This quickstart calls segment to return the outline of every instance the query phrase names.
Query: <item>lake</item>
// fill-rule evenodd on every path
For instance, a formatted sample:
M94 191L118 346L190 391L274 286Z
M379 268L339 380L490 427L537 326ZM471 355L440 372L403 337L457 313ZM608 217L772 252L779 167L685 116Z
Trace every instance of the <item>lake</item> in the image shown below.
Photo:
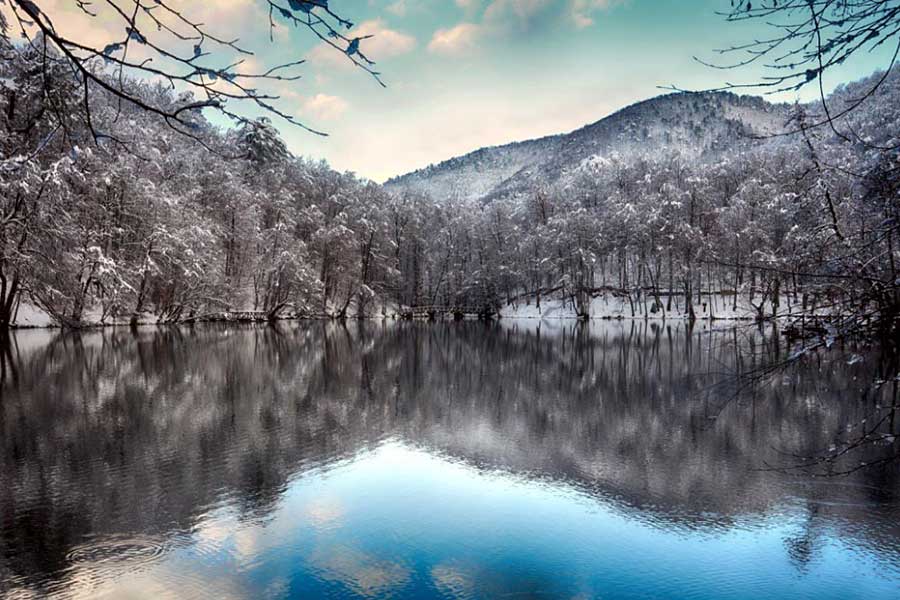
M0 596L11 598L779 598L900 598L900 468L883 459L896 451L892 385L873 388L871 383L897 370L879 351L845 346L804 358L786 369L765 370L792 351L777 332L746 326L643 322L546 323L507 320L497 323L287 323L269 326L210 326L96 330L78 334L36 330L14 332L2 342L0 417ZM879 437L812 471L795 468L876 422Z

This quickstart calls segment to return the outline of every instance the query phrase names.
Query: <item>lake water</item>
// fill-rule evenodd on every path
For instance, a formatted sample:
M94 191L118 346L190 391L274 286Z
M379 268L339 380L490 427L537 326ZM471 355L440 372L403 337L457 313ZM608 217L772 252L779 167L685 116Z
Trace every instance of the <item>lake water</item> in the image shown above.
M838 432L848 437L876 421L879 437L829 467L847 472L896 452L890 384L872 392L871 383L891 372L877 352L843 347L770 375L759 386L735 386L732 374L754 372L790 352L779 336L753 329L636 322L577 324L523 322L481 323L298 323L278 326L114 329L72 335L45 331L14 332L2 345L0 428L0 596L12 598L695 598L699 599L780 598L900 598L900 469L889 461L839 477L819 477L789 468L831 447Z

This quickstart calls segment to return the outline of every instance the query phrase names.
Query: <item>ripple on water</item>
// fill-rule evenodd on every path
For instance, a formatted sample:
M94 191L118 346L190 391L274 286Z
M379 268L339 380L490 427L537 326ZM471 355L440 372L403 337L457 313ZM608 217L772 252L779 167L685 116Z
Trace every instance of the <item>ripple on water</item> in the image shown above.
M144 536L130 536L125 534L98 536L76 547L67 554L67 559L72 568L80 568L84 567L94 569L112 568L126 563L130 569L136 568L153 562L159 558L166 552L167 544L163 539Z

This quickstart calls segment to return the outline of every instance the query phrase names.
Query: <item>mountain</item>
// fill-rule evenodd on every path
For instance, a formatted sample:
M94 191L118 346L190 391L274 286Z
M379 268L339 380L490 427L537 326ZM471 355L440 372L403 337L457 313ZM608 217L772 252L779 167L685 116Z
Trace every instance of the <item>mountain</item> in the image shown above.
M754 143L753 137L783 129L789 110L788 105L769 103L757 96L741 96L725 92L668 94L631 105L601 120L572 132L482 149L388 180L385 185L391 189L426 193L437 199L457 197L487 200L525 190L537 181L556 182L594 157L675 150L697 158L716 155L742 144Z

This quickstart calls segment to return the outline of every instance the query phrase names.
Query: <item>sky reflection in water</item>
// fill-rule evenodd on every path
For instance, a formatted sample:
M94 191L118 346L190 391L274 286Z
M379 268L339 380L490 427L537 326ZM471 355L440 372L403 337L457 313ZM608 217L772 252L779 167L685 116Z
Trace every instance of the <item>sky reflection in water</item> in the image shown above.
M806 563L791 555L790 540L805 535L809 516L803 505L790 502L768 517L743 519L727 527L689 528L655 520L652 515L624 508L564 485L533 481L498 471L486 471L391 439L327 469L293 478L272 514L244 520L227 498L198 519L195 529L167 542L166 552L155 559L108 560L99 541L74 568L72 594L113 598L204 596L222 598L292 597L407 597L489 598L503 596L565 598L761 598L895 598L900 574L890 559L843 542L839 533L826 527L817 533L816 554Z
M752 471L766 440L815 445L863 407L830 404L847 392L809 397L816 384L808 372L777 395L726 410L713 427L704 419L710 399L688 394L684 373L701 371L711 358L710 334L679 331L667 343L665 331L622 327L588 333L564 329L551 335L467 326L355 330L294 328L277 336L268 330L206 331L172 339L144 333L137 340L105 334L52 349L53 341L17 364L18 385L6 388L3 417L8 487L0 496L4 508L0 588L12 597L221 598L423 598L895 598L900 590L895 473L886 471L834 481ZM846 371L824 382L833 391L866 373ZM30 380L29 368L39 364L48 376Z
M329 469L292 479L272 514L244 521L227 500L200 518L194 531L177 539L162 559L136 572L128 560L109 566L89 561L77 567L106 580L97 587L87 586L83 592L110 597L214 596L219 597L409 597L489 598L503 596L566 598L652 598L675 597L712 598L895 598L899 573L891 561L842 542L839 533L826 528L818 533L816 556L802 563L792 556L789 541L805 534L809 515L802 505L790 502L772 515L701 530L675 526L567 487L480 469L392 440Z

